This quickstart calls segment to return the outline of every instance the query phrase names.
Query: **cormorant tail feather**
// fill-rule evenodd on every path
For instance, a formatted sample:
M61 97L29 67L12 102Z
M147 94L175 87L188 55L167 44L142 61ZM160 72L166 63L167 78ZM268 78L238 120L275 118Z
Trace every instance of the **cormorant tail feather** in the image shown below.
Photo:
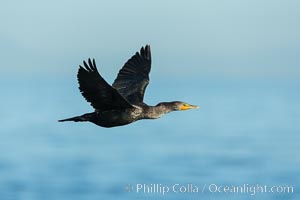
M89 114L86 114L79 116L69 118L60 120L57 121L59 122L72 121L77 122L90 121L91 117L92 117L91 113L87 113Z

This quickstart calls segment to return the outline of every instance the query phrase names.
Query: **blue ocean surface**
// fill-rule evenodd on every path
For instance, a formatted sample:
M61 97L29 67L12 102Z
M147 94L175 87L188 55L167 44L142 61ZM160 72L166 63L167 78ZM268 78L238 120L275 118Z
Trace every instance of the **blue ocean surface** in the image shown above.
M161 101L181 100L201 107L200 109L181 112L173 112L157 120L144 120L125 126L108 129L89 123L57 122L57 120L93 111L88 103L82 98L75 80L38 79L13 81L3 79L0 86L1 91L0 164L0 199L11 200L50 200L71 199L75 200L158 199L300 199L299 187L300 183L300 158L299 154L300 128L300 80L202 80L192 79L178 80L164 79L151 82L146 92L145 102L154 105ZM277 192L252 191L254 186L279 187ZM240 186L249 190L243 192L224 191L225 186L231 188ZM283 191L285 186L291 186L293 190ZM161 190L168 187L170 191L163 194Z

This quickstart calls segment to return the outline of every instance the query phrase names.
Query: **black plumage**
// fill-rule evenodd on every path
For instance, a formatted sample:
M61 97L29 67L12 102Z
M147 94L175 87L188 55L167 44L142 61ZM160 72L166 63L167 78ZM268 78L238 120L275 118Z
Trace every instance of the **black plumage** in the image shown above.
M83 66L79 66L77 77L79 84L79 88L83 96L91 105L95 110L94 112L62 120L58 120L61 122L66 121L89 121L103 127L111 127L125 125L141 119L156 119L169 112L179 110L186 110L198 107L186 103L177 101L171 102L164 102L160 103L155 106L150 106L144 103L144 95L146 88L149 83L149 75L151 68L151 55L150 46L147 45L141 48L140 52L136 52L125 64L119 72L115 81L111 86L102 78L97 69L95 60L88 59L88 64L83 60Z
M128 60L119 72L117 77L112 86L117 89L120 94L128 100L132 104L143 102L144 95L146 88L149 83L149 75L151 68L151 55L150 46L148 45L144 48L142 47L139 54L138 52Z

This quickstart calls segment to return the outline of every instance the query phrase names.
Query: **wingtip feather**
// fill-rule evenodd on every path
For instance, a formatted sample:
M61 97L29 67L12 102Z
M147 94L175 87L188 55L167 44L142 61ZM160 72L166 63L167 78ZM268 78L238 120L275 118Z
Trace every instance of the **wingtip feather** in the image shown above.
M145 57L150 60L151 60L151 51L150 46L148 43L145 47Z
M93 59L93 64L96 69L96 63L94 57Z

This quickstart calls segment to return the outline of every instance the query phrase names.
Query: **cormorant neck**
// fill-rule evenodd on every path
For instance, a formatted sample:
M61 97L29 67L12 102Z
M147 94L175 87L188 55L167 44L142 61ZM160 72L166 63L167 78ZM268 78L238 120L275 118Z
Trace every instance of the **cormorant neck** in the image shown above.
M173 105L172 102L162 102L154 106L149 106L146 112L145 113L145 118L152 119L161 118L159 117L163 116L163 115L176 110Z

